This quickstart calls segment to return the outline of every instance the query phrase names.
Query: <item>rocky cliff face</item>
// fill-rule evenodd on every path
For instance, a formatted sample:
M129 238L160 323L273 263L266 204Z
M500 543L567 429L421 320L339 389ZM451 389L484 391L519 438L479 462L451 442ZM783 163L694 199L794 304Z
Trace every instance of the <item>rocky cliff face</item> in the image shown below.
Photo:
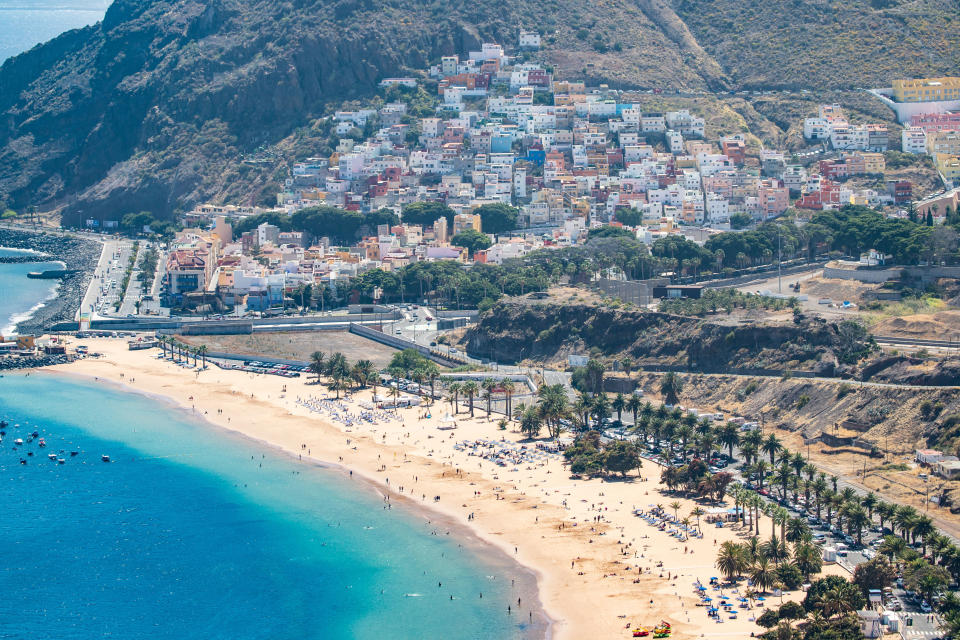
M718 90L739 86L861 87L838 79L836 59L848 75L870 61L871 80L905 72L948 72L956 66L950 52L960 43L954 0L920 0L921 9L892 0L855 0L840 8L799 0L778 1L779 11L757 1L613 0L599 4L570 0L115 0L101 24L69 32L0 66L0 202L13 206L63 207L67 224L90 218L116 219L130 211L149 210L162 216L205 199L235 194L228 183L258 184L283 179L287 157L252 170L243 157L282 140L344 100L370 96L380 78L421 69L444 54L464 53L484 41L515 42L520 28L536 29L545 35L545 54L559 75L626 88L669 87ZM815 67L800 62L810 53L804 30L810 14L821 22L814 54L829 63ZM759 23L756 33L777 33L776 39L742 37ZM848 22L870 30L861 38L846 32ZM769 50L792 62L766 63Z
M500 303L481 316L480 321L464 337L468 352L479 357L492 357L503 362L515 362L525 359L556 361L571 353L585 354L596 348L606 358L631 357L636 364L678 365L705 372L722 372L732 368L760 368L774 370L808 370L831 376L839 364L853 364L869 352L872 342L866 333L855 326L803 319L800 323L773 323L765 325L733 326L719 322L656 312L616 309L590 304L568 304L559 309L554 305L507 301Z

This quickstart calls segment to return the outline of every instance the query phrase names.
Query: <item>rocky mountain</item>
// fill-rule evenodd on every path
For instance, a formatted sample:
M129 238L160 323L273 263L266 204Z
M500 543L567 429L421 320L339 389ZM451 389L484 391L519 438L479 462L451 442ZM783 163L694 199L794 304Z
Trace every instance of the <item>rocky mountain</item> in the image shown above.
M849 87L884 81L893 75L955 71L960 41L955 0L852 0L842 5L824 0L605 0L588 3L572 0L115 0L100 24L67 33L0 66L0 200L10 206L62 207L67 224L90 218L117 218L130 211L148 210L163 216L209 198L254 198L287 175L283 150L310 133L315 119L344 101L372 96L380 78L419 71L444 54L463 53L488 40L513 44L520 28L536 29L545 34L544 58L561 77L605 81L621 87L674 87L710 91L741 87ZM817 65L803 63L808 55Z

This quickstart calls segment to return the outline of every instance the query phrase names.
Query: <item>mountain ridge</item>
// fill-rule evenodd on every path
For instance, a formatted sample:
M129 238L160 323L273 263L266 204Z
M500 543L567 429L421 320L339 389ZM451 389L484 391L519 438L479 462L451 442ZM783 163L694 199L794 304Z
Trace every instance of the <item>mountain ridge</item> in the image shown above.
M836 8L823 0L771 0L772 4L729 0L604 0L586 5L574 0L443 1L439 0L290 0L283 2L228 0L115 0L99 24L66 33L0 65L0 201L17 208L38 205L45 209L61 208L67 224L147 209L163 218L206 199L221 197L241 178L249 183L251 192L281 178L291 157L254 169L240 166L245 155L275 144L344 101L372 96L380 78L419 71L442 55L463 54L486 40L512 44L520 28L538 28L545 36L543 56L561 77L607 83L622 88L657 87L712 91L751 86L799 86L806 76L814 89L849 83L849 69L864 65L845 64L843 73L819 68L811 75L788 63L786 73L764 64L754 41L798 22L807 13L818 16L835 32ZM956 56L937 61L932 54L960 43L956 17L945 18L941 31L920 22L909 5L921 5L933 15L948 14L954 0L871 0L893 5L879 11L863 0L849 2L851 25L874 22L887 31L915 29L904 48L926 33L928 46L902 73L950 70ZM866 83L890 76L898 47L885 44L884 66L862 74ZM755 22L757 34L738 35Z

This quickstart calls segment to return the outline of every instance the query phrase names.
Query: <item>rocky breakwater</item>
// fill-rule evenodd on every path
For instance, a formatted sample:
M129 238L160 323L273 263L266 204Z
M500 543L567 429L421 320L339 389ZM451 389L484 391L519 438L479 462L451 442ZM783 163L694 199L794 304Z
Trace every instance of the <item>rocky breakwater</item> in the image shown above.
M62 354L39 354L28 356L11 356L0 358L0 371L43 367L69 363L75 360L75 356Z
M57 296L51 299L28 319L18 324L17 329L20 334L40 333L53 323L73 320L100 256L103 246L97 241L73 235L0 228L0 247L32 250L44 255L37 257L38 261L54 259L63 262L66 269L74 272L68 274L61 280Z

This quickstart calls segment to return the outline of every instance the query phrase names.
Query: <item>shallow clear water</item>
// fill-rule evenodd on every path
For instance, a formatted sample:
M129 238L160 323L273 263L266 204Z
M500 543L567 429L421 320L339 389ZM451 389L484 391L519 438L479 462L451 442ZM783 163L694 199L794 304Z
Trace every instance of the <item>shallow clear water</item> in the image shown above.
M63 263L51 262L39 262L22 264L0 264L0 335L8 334L12 332L16 323L26 318L30 312L55 293L59 280L35 280L27 278L28 272L63 268ZM28 255L29 252L0 248L0 256L9 256Z
M502 555L464 538L430 534L438 526L406 506L384 510L382 498L367 484L347 478L340 471L302 464L269 448L205 424L159 401L103 386L40 373L0 377L0 415L11 423L0 447L0 543L3 549L0 577L0 638L261 638L274 640L318 638L530 638L526 608L517 616L515 598L533 582ZM46 449L34 442L15 449L13 442L36 429L47 441ZM47 459L47 454L62 451L63 465ZM514 603L514 615L506 615L507 603Z
M66 31L95 23L103 18L104 14L112 0L0 0L0 65L7 58L23 52L40 43L45 42Z

